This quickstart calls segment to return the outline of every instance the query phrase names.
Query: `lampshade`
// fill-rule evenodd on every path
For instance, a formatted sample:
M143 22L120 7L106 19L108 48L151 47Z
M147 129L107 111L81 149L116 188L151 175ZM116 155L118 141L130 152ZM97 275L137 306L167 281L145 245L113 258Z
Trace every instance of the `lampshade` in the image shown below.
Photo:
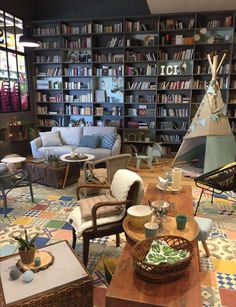
M28 25L27 28L26 27L24 35L20 36L19 40L19 44L21 44L21 46L26 47L39 47L39 44L35 38L33 37L30 29Z

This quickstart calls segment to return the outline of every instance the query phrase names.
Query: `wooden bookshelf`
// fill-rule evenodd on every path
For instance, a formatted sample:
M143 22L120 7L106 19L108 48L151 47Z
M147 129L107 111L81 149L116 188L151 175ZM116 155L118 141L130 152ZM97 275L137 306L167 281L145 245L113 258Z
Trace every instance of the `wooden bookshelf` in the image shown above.
M219 82L224 101L227 105L227 112L232 129L236 133L236 12L232 11L222 12L192 13L127 17L71 20L40 21L32 22L33 32L40 42L40 47L34 50L33 71L35 91L34 100L36 107L36 119L39 130L49 130L53 125L67 126L71 123L75 124L112 125L117 127L122 137L123 144L162 142L165 149L166 155L174 155L178 148L205 93L205 88L210 80L211 76L207 59L207 54L227 54L219 73Z

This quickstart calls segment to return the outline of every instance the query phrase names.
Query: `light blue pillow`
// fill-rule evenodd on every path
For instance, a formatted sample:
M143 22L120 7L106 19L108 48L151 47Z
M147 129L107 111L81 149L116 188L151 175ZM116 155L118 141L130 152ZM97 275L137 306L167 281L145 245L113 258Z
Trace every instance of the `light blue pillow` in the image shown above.
M117 135L104 135L102 138L101 142L101 146L100 146L101 148L112 149L117 138Z
M79 146L82 147L97 148L99 146L100 138L99 136L95 135L84 135L82 138Z

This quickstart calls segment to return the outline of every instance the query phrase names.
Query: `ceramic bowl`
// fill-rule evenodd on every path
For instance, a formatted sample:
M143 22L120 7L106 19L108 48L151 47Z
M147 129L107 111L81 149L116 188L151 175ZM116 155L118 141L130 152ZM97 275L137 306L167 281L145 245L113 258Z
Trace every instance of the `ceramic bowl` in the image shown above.
M130 222L133 228L138 229L142 229L144 228L144 224L150 221L151 219L152 211L148 206L142 205L134 205L127 210L127 214Z

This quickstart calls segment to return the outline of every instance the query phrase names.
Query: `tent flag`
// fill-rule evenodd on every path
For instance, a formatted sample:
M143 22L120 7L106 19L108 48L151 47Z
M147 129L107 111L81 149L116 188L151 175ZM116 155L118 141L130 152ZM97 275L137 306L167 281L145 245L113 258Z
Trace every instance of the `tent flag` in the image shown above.
M212 78L200 105L192 121L173 162L172 166L180 164L182 168L189 169L189 166L197 169L200 167L203 173L220 167L225 164L235 161L236 157L236 144L227 115L225 113L224 103L217 80L217 74L226 54L222 58L218 66L218 55L213 56L213 61L209 54L207 57L211 68Z

